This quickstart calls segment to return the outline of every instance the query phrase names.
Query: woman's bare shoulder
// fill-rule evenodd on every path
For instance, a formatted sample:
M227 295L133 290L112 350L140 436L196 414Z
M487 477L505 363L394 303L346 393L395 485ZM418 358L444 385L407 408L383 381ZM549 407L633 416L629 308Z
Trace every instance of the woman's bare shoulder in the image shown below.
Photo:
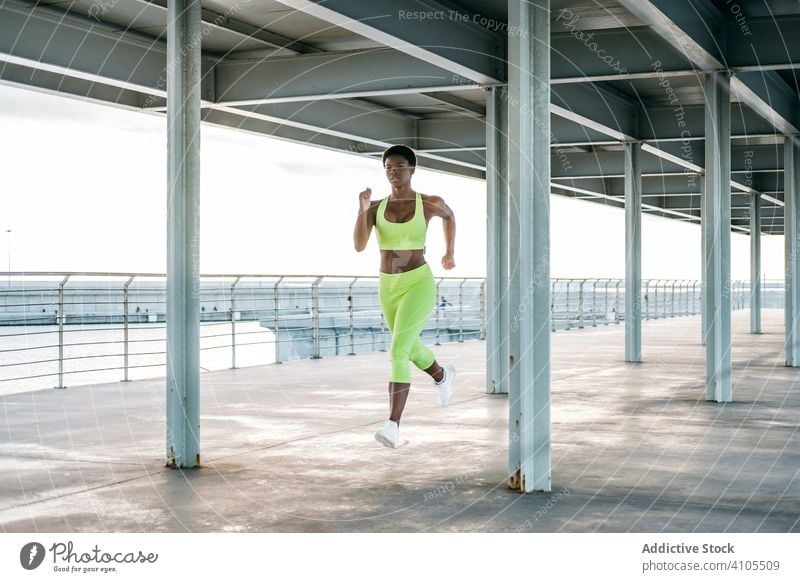
M427 215L431 217L437 216L440 217L448 217L452 215L452 211L447 205L441 196L421 194L422 201Z
M443 208L445 205L444 199L440 196L434 195L420 194L425 207L434 207Z
M443 202L443 198L441 196L425 194L420 193L420 195L424 203L425 202L433 203L435 204Z
M376 200L371 200L370 206L368 210L368 224L373 227L376 224L377 210L379 206L383 200L383 198Z

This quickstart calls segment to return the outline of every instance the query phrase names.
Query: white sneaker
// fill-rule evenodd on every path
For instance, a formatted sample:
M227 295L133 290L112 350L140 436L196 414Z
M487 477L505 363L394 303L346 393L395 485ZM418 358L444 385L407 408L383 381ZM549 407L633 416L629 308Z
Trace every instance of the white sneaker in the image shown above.
M439 398L441 408L449 405L452 399L453 393L453 385L456 372L454 366L448 364L444 368L444 373L443 378L440 383L433 382Z
M398 448L399 442L399 426L397 422L390 420L388 420L383 427L376 432L374 436L377 441L390 448Z

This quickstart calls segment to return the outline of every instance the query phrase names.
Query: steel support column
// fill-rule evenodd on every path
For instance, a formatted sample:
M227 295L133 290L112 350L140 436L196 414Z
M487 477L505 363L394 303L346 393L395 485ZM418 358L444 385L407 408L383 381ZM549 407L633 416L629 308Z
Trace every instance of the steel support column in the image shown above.
M167 383L166 414L167 420L166 443L167 465L174 468L199 466L199 201L200 173L201 0L169 0L167 38L168 49L167 80L168 162L167 247L167 284L166 343Z
M703 264L705 284L704 300L706 312L705 322L706 352L706 399L721 402L732 401L731 369L730 211L730 85L728 77L722 74L708 74L705 79L705 182L702 212L702 235L704 239L704 260Z
M751 258L750 303L750 332L754 334L761 334L761 231L760 227L761 219L761 203L759 194L755 193L751 195L750 224L750 254Z
M785 262L785 326L786 348L786 366L800 367L800 145L796 142L797 136L788 136L784 144L784 186L785 206L784 210Z
M642 220L641 207L641 144L637 142L626 142L624 173L626 241L625 257L626 271L625 294L625 362L641 362L642 347L641 343L642 305L641 280L641 224Z
M517 32L509 35L509 176L510 212L513 218L510 246L512 260L510 265L512 296L509 319L511 377L509 387L509 486L522 492L551 490L550 399L550 324L549 207L550 185L550 4L549 0L508 0L509 29Z
M706 277L706 268L705 268L707 257L705 231L705 220L704 218L707 194L705 174L700 182L701 232L701 268L700 291L701 334L701 345L707 345L707 333L708 329L705 297L707 296Z
M508 394L508 305L509 301L508 286L508 119L507 93L501 88L492 88L487 91L486 123L487 163L486 177L487 191L487 293L486 393Z

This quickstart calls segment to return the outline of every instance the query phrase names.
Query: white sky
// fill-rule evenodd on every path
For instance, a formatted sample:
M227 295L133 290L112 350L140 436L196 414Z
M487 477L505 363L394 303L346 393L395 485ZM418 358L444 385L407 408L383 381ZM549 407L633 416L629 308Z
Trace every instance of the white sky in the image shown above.
M12 271L166 272L166 118L0 85L0 237L0 270L7 271L9 243ZM200 269L203 274L220 273L375 275L378 269L378 250L374 235L364 253L354 251L352 236L360 191L370 185L375 200L390 193L379 162L228 129L203 125L202 152ZM553 195L551 205L551 277L624 277L624 211ZM412 182L417 191L443 196L457 218L455 269L446 272L440 265L445 243L439 218L429 224L426 258L437 276L485 276L486 242L485 183L418 169ZM643 278L700 279L700 226L644 215L643 220ZM783 278L783 237L762 236L762 269L768 278ZM749 279L749 236L732 234L732 279Z

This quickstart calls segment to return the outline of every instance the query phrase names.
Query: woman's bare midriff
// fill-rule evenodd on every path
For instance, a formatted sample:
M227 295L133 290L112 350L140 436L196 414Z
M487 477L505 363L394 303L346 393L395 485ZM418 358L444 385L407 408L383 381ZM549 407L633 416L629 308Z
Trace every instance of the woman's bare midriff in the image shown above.
M381 260L380 272L393 274L406 272L418 267L426 262L424 258L424 249L416 250L380 250Z

